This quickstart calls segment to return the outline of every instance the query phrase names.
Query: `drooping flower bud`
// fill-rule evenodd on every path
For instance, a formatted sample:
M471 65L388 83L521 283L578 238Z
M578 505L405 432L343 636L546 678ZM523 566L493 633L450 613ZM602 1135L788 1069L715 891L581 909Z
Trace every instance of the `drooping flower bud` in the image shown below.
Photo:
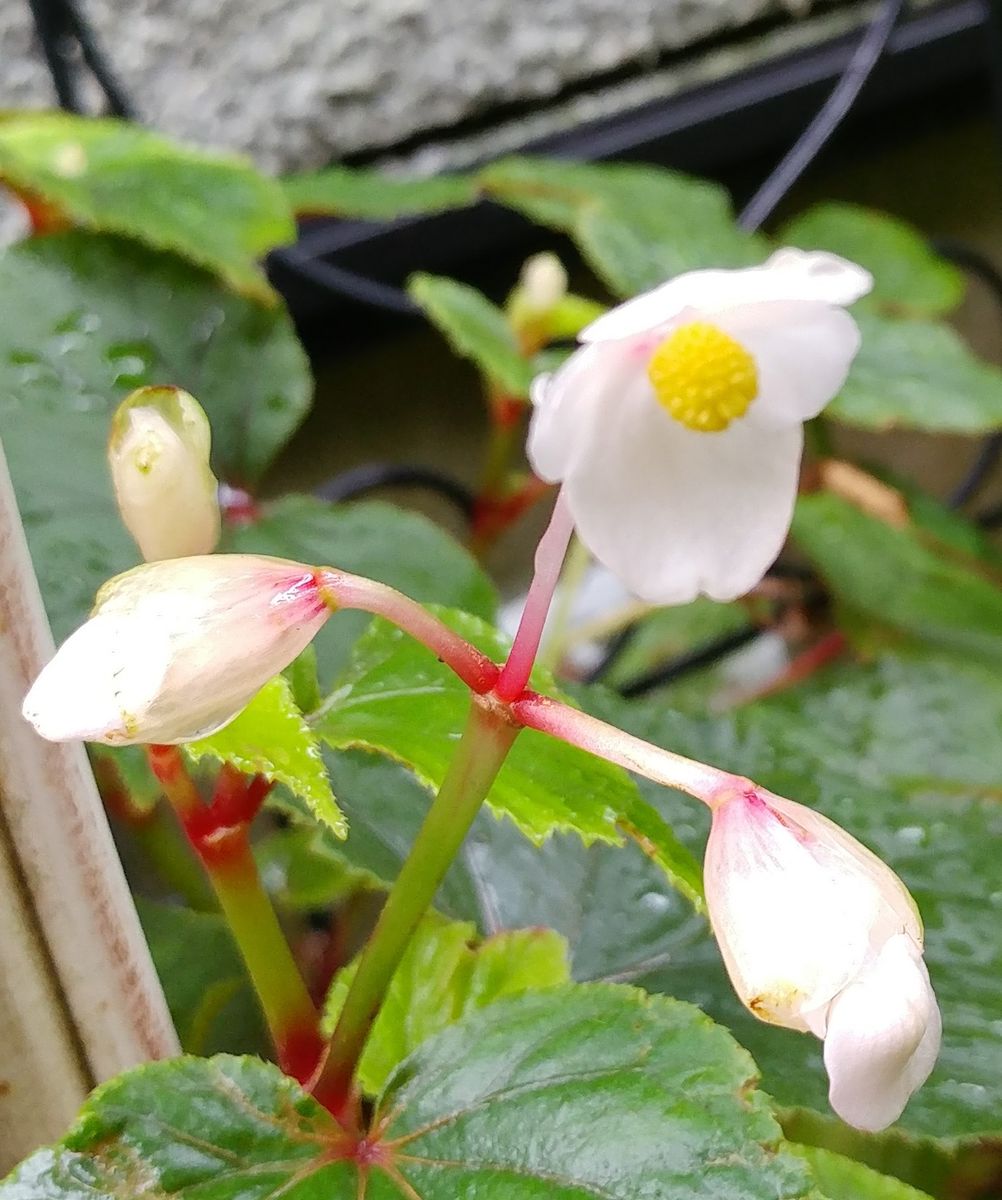
M864 1130L880 1130L898 1118L910 1096L928 1077L938 1053L942 1022L922 956L922 922L909 892L889 867L836 824L812 810L751 785L726 792L715 805L705 864L706 899L712 925L733 985L744 1004L761 1020L823 1037L832 1108L848 1123Z
M178 559L143 565L116 577L101 587L90 619L68 638L38 677L23 703L23 714L43 737L53 741L86 740L113 745L140 743L178 743L204 736L229 723L271 677L278 673L304 649L335 608L323 587L322 574L309 566L276 558L248 555L213 555Z
M220 526L217 485L209 466L211 432L208 420L199 403L187 392L174 387L150 387L138 389L122 402L113 419L107 455L121 517L147 562L210 553L218 541Z

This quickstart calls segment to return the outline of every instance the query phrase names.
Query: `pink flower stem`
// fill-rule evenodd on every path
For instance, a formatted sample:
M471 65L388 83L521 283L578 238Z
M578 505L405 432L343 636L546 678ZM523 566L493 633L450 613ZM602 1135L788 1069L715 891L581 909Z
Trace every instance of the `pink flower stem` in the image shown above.
M476 694L485 694L493 688L499 676L498 666L415 601L388 586L369 579L326 567L319 574L319 583L325 599L332 608L357 609L385 618L426 646L443 662Z
M512 648L495 686L495 693L501 701L510 702L516 699L526 687L536 656L551 603L574 527L571 513L562 491L558 493L550 522L537 547L535 557L535 571Z
M549 734L665 786L680 790L713 807L725 793L751 786L748 781L732 774L655 746L616 727L553 699L528 691L511 705L512 715L523 725Z

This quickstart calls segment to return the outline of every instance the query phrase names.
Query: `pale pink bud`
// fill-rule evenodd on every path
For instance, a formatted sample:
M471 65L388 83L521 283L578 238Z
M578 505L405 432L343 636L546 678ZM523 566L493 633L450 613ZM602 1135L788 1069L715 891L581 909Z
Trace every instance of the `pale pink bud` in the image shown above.
M268 680L287 666L309 643L334 609L315 568L281 559L249 555L214 555L170 560L140 566L107 582L99 592L91 618L68 638L36 680L23 703L23 714L43 737L53 741L86 740L115 745L138 743L179 743L203 736L230 722Z
M732 982L743 1003L761 1020L818 1035L826 1041L824 1057L830 1080L830 1102L842 1119L859 1128L876 1131L897 1119L911 1095L928 1077L938 1052L941 1028L939 1011L922 957L923 933L920 917L908 890L889 867L836 824L810 809L750 785L723 793L715 804L705 863L705 889L711 923Z
M216 481L209 466L211 432L208 419L197 401L184 390L170 387L147 387L135 391L121 403L113 419L107 455L121 518L147 561L210 553L215 548L221 530Z
M528 311L539 314L551 311L562 301L567 292L568 275L559 258L551 252L543 252L530 257L522 267L516 294Z

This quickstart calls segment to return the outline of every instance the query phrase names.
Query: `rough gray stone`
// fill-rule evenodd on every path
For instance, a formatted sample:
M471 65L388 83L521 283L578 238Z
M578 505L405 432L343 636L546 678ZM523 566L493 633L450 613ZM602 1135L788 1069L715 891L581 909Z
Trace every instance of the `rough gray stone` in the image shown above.
M82 4L120 78L146 121L183 139L249 152L267 170L312 168L350 152L390 146L412 136L486 114L506 103L546 102L568 86L621 67L648 64L663 50L683 47L791 6L792 0L301 0L287 5L276 0L144 0L83 0ZM51 105L53 92L32 32L26 0L0 0L0 107Z

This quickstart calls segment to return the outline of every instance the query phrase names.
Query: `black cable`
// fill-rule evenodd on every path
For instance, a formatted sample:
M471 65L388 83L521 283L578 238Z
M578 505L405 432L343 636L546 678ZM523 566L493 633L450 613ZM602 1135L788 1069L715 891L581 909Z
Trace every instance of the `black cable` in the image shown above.
M86 64L100 87L107 103L108 111L113 115L131 119L135 113L123 88L115 76L89 25L81 15L75 0L29 0L29 5L60 107L67 111L79 114L85 112L77 77L80 58Z
M595 666L583 675L582 681L589 684L599 682L608 672L615 661L635 637L640 627L640 622L633 621L617 631L605 646L603 656Z
M739 227L751 232L760 228L832 136L847 114L881 57L903 7L904 0L883 0L831 94L806 129L747 204L738 218Z
M361 465L343 472L314 489L314 495L328 502L335 503L357 498L387 486L419 488L434 492L448 500L468 519L473 515L475 500L473 493L463 485L432 468L419 466L375 462Z
M271 258L280 262L291 271L310 282L362 304L407 316L413 316L421 313L421 309L403 290L356 273L318 258L310 258L295 246L279 248L271 253Z
M674 659L619 687L619 693L625 698L635 698L646 694L662 686L675 682L684 676L715 662L752 641L763 632L757 624L749 624Z

